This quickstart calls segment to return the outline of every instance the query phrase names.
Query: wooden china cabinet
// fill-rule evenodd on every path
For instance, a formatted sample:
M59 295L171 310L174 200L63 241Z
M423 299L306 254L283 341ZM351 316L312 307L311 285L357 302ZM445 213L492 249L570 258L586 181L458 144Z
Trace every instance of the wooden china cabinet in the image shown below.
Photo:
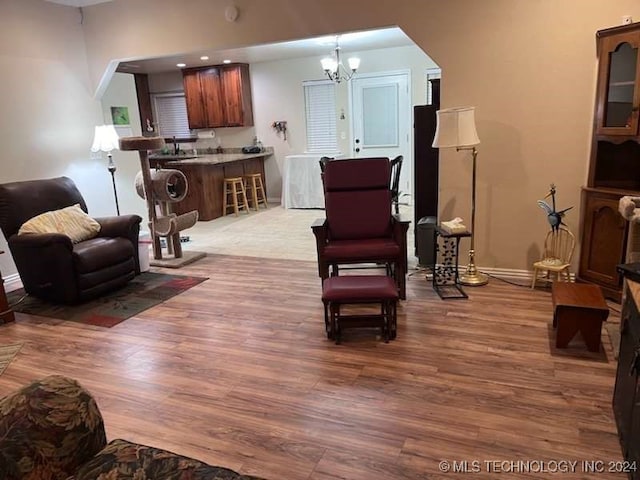
M640 98L640 22L598 31L596 35L599 62L592 149L587 186L582 189L582 237L578 278L582 280L599 284L606 296L620 302L622 287L622 279L615 266L624 263L628 229L628 224L618 212L618 200L625 195L640 196L640 133L638 129Z
M183 80L188 119L190 129L225 127L253 126L252 100L249 73L249 64L228 64L183 70Z

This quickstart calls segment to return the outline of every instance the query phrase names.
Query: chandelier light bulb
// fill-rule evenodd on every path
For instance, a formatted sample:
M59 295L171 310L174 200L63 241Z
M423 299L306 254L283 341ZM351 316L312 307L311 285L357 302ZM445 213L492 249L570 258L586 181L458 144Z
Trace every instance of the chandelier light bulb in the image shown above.
M332 56L321 59L321 64L324 72L330 80L339 83L350 80L360 66L360 59L356 57L352 57L348 59L348 64L351 71L347 71L341 60L341 55L339 41L339 37L336 37L336 45Z
M322 67L325 72L332 72L336 70L337 64L335 60L327 57L328 58L323 58L321 61Z

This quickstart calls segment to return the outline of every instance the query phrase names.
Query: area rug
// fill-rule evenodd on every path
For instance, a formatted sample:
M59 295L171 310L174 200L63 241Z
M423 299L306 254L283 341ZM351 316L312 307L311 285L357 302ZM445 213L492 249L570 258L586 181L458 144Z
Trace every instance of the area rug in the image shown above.
M15 343L17 344L4 345L0 345L0 376L2 374L13 359L22 347L24 345L21 343Z
M18 312L110 328L131 317L151 307L159 304L173 297L206 280L207 278L166 274L150 272L144 272L136 277L123 287L93 300L76 305L56 305L28 295L24 300L13 307L14 311ZM24 290L21 289L8 294L9 303L13 305L24 295Z

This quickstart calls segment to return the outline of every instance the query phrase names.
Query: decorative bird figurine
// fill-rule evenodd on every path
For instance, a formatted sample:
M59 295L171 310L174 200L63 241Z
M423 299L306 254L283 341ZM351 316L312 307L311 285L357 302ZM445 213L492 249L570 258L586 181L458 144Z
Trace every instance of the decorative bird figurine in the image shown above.
M562 219L567 211L574 207L573 206L564 209L560 211L556 211L555 197L556 189L555 185L551 183L549 193L544 197L547 198L551 195L552 201L552 208L546 202L542 200L538 200L537 203L547 214L547 218L550 224L553 231L558 231L560 224L565 225Z

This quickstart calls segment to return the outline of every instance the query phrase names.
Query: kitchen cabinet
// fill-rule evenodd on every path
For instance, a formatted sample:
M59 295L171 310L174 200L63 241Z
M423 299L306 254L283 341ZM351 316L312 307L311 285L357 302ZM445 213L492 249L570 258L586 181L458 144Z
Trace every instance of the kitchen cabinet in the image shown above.
M590 159L587 183L582 192L581 231L581 247L578 279L599 284L608 298L621 301L622 281L616 270L616 265L624 262L628 229L627 223L618 212L618 200L625 195L640 196L640 170L637 166L640 161L639 110L640 98L640 22L598 31L596 35L598 54L598 79L596 93L591 155Z
M248 126L253 126L253 117L249 65L245 64L230 64L183 70L183 80L189 125L190 129Z
M266 184L264 161L272 153L268 151L255 154L222 154L202 155L189 159L173 161L162 160L161 158L150 158L150 163L153 168L159 167L179 170L185 175L188 185L188 191L186 196L182 201L171 204L172 213L179 215L195 210L199 213L199 221L207 221L223 216L223 187L225 178L240 177L251 174L260 173Z

